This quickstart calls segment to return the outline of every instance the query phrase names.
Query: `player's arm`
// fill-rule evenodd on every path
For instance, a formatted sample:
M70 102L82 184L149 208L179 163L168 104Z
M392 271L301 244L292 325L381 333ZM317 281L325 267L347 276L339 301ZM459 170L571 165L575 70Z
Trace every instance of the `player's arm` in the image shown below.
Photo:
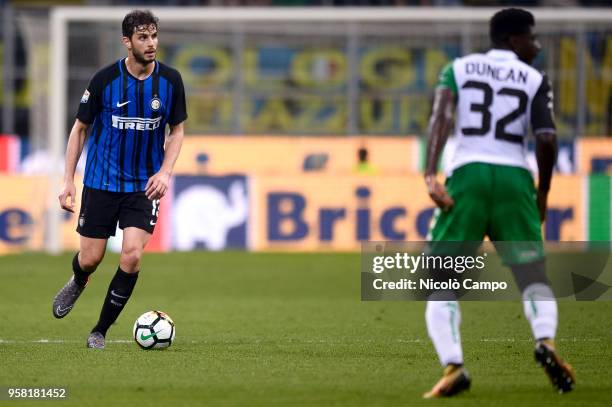
M74 208L76 196L76 190L74 182L74 177L78 161L82 153L89 125L94 122L95 118L101 109L100 96L103 80L102 76L99 71L91 80L81 99L75 121L68 140L65 161L64 183L62 189L58 198L62 209L70 212L74 212Z
M184 136L184 123L187 117L185 92L181 76L177 71L173 71L171 81L175 90L174 97L168 119L170 131L165 140L165 151L164 158L160 170L148 180L145 190L147 198L151 200L162 198L168 190L173 169L181 148Z
M163 163L159 171L148 180L145 191L148 199L152 200L162 198L168 190L173 169L181 149L184 136L184 121L178 124L170 127L170 131L165 140L165 151Z
M547 201L548 193L550 189L552 177L557 155L557 144L553 110L553 96L551 87L547 77L543 76L542 82L532 102L531 111L531 120L532 128L535 138L535 149L539 175L538 178L537 203L540 214L541 220L543 223L546 217Z
M77 119L76 120L71 130L67 146L65 158L65 166L63 183L63 187L58 198L62 209L73 213L74 209L76 190L74 182L74 177L78 161L82 153L87 132L89 125ZM68 202L68 197L71 200Z
M453 113L455 109L455 100L457 89L451 63L446 66L442 71L439 83L436 89L431 117L429 122L425 169L424 176L430 197L438 207L446 211L453 207L454 203L443 184L438 181L436 176L439 161L450 132L452 124Z

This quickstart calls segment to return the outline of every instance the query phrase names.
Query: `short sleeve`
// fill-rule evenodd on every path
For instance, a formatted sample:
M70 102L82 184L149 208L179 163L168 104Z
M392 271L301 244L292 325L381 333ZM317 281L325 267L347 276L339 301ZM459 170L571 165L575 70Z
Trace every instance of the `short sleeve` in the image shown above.
M102 96L103 82L101 73L99 71L91 80L88 86L85 90L81 98L76 118L82 122L88 124L92 124L98 114L102 109Z
M545 132L556 132L555 128L553 106L553 94L549 79L545 74L543 74L542 81L532 101L531 112L531 122L532 130L534 135Z
M176 72L176 76L173 81L174 93L172 102L172 106L170 110L170 114L168 119L168 123L172 126L179 124L187 119L186 103L184 87L182 79L180 73Z
M451 61L443 68L439 76L438 83L438 87L446 88L451 90L454 95L458 94L453 67L453 63Z

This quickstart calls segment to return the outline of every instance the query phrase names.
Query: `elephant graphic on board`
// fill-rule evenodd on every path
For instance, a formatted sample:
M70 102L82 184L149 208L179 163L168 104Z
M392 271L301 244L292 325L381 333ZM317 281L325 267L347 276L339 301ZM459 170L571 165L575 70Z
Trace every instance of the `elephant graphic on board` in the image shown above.
M196 248L198 244L204 244L208 250L221 250L226 247L229 230L246 222L248 215L248 198L244 181L234 181L229 186L227 195L220 190L210 185L193 185L182 191L175 199L172 210L173 228L173 247L178 250L191 250Z

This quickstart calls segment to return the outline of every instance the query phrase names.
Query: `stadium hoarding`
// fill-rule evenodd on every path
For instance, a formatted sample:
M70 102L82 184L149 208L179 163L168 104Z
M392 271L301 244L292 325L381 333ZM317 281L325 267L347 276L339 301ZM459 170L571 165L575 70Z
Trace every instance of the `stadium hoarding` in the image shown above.
M255 250L317 250L330 251L339 250L354 251L359 250L361 241L368 240L399 241L425 240L434 209L421 176L387 177L353 176L321 177L311 175L288 177L257 177L252 206L253 216L256 222L253 227ZM557 176L554 181L549 198L548 221L545 226L544 234L548 240L585 240L587 235L585 217L589 215L585 203L587 178L576 176Z
M357 153L360 148L368 149L368 160L378 175L406 175L418 173L424 166L426 139L415 136L353 136L349 137L337 136L229 136L225 135L209 136L200 135L186 137L176 167L176 173L222 175L230 173L242 173L252 175L299 175L305 172L314 171L328 175L354 175L357 162ZM583 137L571 140L560 140L555 174L564 175L612 174L612 139ZM533 139L528 145L527 161L532 172L537 172ZM454 149L453 138L449 138L441 164L441 169L445 168Z
M4 191L0 197L0 254L19 252L30 248L35 250L42 248L43 240L45 204L48 194L48 182L45 176L35 177L0 176L0 190Z
M594 173L612 175L612 140L607 138L588 138L584 137L577 140L576 143L577 171L581 174L590 174Z
M35 251L44 250L45 230L49 196L49 179L45 176L38 176L0 175L0 189L5 192L0 196L0 254L15 253L30 250ZM78 178L76 184L76 200L74 213L63 212L58 237L65 248L78 248L78 236L74 231L76 227L82 188L82 184Z
M368 161L378 174L385 175L414 173L418 168L420 145L417 137L375 137L369 136L333 137L249 136L192 136L185 137L180 156L175 166L175 173L188 174L201 174L222 175L234 173L242 173L252 175L300 175L307 171L325 175L350 174L355 173L358 160L358 149L365 148L368 152Z
M148 249L154 251L205 249L209 250L236 249L262 251L358 251L362 240L421 241L425 239L434 208L428 196L421 176L327 175L312 173L292 176L236 175L218 176L176 175L170 192L162 200L159 220ZM603 175L591 176L556 176L553 181L544 233L547 239L555 241L610 240L611 177ZM44 177L8 175L0 177L0 187L9 192L0 196L0 254L28 250L43 250L44 218L48 202L48 179ZM78 249L78 236L75 232L80 199L80 180L78 186L75 214L63 213L60 239L65 250ZM210 218L219 224L212 225Z
M424 184L419 177L386 177L352 176L322 177L314 175L294 177L259 177L256 182L255 196L252 202L255 213L255 250L358 250L360 240L382 239L387 240L423 239L427 232L427 226L433 212Z
M249 188L247 176L241 175L230 175L218 177L206 176L193 176L179 175L174 178L171 196L173 204L168 207L171 214L170 247L174 250L185 251L201 249L211 250L238 249L246 249L248 241L247 229L249 216Z

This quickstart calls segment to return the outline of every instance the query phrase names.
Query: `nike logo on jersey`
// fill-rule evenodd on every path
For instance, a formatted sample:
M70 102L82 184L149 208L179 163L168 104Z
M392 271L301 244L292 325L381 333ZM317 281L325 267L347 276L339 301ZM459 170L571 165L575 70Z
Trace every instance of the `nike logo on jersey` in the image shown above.
M121 103L117 102L116 107L121 107L131 102L129 100L123 103Z
M156 225L156 220L155 223L152 219L150 222L151 227L152 226Z

